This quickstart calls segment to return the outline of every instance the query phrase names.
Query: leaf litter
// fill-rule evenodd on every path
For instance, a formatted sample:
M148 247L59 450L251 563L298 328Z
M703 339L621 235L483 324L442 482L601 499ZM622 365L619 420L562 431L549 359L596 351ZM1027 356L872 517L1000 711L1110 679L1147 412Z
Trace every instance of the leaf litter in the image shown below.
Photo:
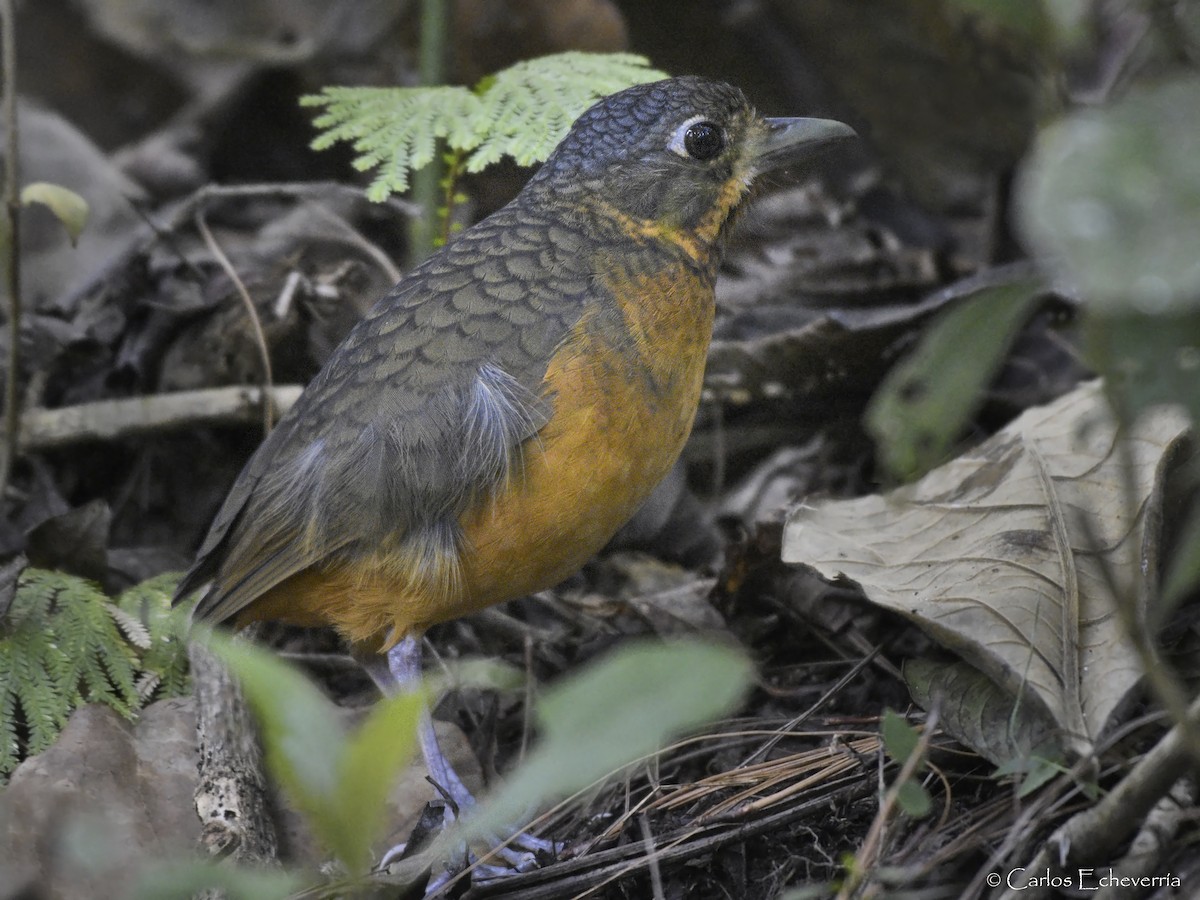
M1146 532L1147 505L1161 476L1160 462L1186 431L1185 417L1165 407L1144 415L1123 439L1105 404L1100 384L1092 381L1049 405L1029 410L990 439L914 483L882 495L800 506L792 512L784 533L783 560L810 566L826 578L853 581L872 602L900 614L996 682L1007 706L1001 718L1022 721L1016 707L1029 703L1057 726L1060 747L1087 755L1140 685L1142 664L1114 612L1115 603L1144 603L1153 574L1142 567L1147 542L1158 542L1160 535ZM973 737L977 749L991 757L994 750Z

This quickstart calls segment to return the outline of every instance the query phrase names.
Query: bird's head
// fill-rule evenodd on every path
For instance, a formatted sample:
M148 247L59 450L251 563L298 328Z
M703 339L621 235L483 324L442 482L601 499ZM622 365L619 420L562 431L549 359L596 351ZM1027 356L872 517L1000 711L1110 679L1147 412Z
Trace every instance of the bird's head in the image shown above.
M633 220L660 228L682 231L711 242L721 232L758 175L802 161L855 134L841 122L808 118L764 118L756 113L738 88L699 77L679 77L632 87L601 100L581 115L530 184L568 196L588 195Z

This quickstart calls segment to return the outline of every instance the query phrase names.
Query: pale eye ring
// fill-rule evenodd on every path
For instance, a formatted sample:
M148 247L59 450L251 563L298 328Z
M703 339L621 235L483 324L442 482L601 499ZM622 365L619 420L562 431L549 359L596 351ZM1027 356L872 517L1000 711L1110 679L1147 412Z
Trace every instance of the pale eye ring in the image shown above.
M719 155L726 145L724 129L720 126L702 116L696 116L683 123L674 133L667 148L679 155L700 161L708 161Z

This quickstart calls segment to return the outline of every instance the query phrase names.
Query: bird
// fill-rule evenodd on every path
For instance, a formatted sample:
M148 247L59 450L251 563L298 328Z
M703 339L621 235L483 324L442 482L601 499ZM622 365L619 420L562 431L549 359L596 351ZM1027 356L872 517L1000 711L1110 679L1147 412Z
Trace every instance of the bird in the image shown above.
M803 160L855 135L847 125L822 118L763 118L736 87L687 75L638 85L605 97L585 111L516 197L407 272L358 322L246 464L216 515L193 565L177 588L176 603L198 592L192 621L241 627L258 620L334 626L387 691L411 690L420 675L421 636L429 626L556 585L580 569L635 512L679 457L696 414L715 311L714 286L728 229L759 175ZM420 727L420 744L431 775L461 808L473 800L438 748L427 713Z

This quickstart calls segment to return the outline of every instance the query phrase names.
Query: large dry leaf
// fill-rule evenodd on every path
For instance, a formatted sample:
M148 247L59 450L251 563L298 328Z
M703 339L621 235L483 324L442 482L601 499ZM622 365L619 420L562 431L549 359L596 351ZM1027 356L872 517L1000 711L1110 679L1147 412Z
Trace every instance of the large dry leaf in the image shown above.
M1046 406L1029 410L973 452L953 460L917 482L885 495L800 507L791 513L784 536L783 560L810 565L827 578L844 577L859 583L871 601L907 616L938 641L992 678L1013 698L1017 716L1022 702L1036 703L1057 722L1076 751L1085 751L1140 679L1139 662L1114 612L1114 591L1131 602L1146 595L1143 540L1148 507L1164 456L1187 425L1181 415L1161 409L1143 416L1122 448L1098 383L1090 383Z

